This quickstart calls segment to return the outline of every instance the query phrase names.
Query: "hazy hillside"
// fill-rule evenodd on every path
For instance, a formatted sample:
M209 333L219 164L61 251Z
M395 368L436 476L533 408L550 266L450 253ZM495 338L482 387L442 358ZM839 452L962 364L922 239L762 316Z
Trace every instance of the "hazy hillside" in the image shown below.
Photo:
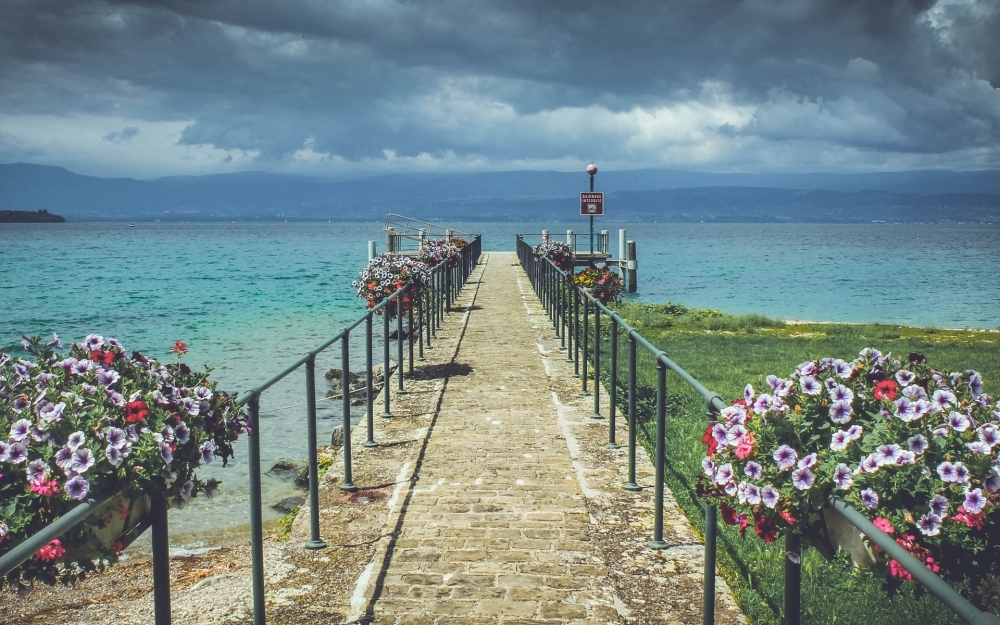
M45 208L72 221L93 220L164 221L189 220L339 220L380 219L390 211L418 216L526 220L542 215L573 217L576 211L576 194L589 184L586 174L557 172L507 172L462 174L394 175L339 181L290 175L251 172L200 176L181 176L144 180L84 176L56 167L20 163L0 165L0 210L38 211ZM596 188L608 192L608 211L617 218L636 220L695 221L960 221L999 222L1000 171L960 172L934 171L864 174L717 174L671 170L599 172Z

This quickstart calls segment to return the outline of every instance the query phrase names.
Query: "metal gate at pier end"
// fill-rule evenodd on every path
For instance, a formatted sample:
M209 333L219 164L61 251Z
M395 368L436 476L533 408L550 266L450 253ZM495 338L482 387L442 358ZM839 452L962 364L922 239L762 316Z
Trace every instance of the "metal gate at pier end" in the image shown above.
M726 405L719 394L708 389L627 323L619 314L599 301L583 288L570 284L567 274L547 259L535 258L532 247L524 241L524 235L517 235L516 244L518 259L549 318L556 336L568 349L567 359L572 361L581 377L583 392L588 390L588 376L593 380L594 418L603 418L600 411L600 377L606 372L612 409L608 417L609 432L607 447L615 446L615 407L621 407L628 421L628 479L621 487L626 490L638 489L635 479L637 412L637 352L639 347L649 352L656 364L655 415L654 459L655 481L653 532L648 544L650 549L662 549L668 546L663 539L663 501L665 481L666 372L671 371L699 394L705 402L707 419L713 421ZM872 542L903 567L933 595L966 623L973 625L1000 625L1000 617L980 610L861 513L840 498L831 497L828 503ZM715 590L718 522L716 506L707 504L704 508L705 535L704 540L703 624L710 625L715 623ZM784 561L784 591L783 624L800 625L801 566L798 558L786 557ZM610 322L609 366L602 369L601 316ZM627 340L627 379L621 384L618 379L619 334ZM797 557L800 550L799 540L791 539L786 544L786 551ZM624 387L626 398L619 397L617 392L620 385ZM590 366L594 375L587 376Z

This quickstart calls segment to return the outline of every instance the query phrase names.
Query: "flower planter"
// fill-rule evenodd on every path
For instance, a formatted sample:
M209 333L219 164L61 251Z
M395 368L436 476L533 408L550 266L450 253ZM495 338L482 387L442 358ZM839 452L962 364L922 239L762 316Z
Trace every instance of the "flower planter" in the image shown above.
M119 552L125 549L150 526L151 497L146 493L141 491L123 492L110 499L92 513L91 517L96 523L89 527L87 535L76 544L67 547L66 552L59 560L65 563L95 559L105 551L112 548Z

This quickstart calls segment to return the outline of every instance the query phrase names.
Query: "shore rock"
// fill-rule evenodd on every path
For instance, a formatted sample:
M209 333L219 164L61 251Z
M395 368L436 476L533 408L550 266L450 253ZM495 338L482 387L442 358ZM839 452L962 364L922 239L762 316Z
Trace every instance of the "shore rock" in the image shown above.
M271 507L279 512L288 513L297 507L302 506L305 502L305 498L300 496L294 496L283 499Z

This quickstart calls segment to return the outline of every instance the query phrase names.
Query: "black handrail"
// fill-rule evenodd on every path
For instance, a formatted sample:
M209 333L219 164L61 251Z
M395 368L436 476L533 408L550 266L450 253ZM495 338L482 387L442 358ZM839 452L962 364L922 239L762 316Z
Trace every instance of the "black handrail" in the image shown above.
M663 514L666 381L665 372L669 369L701 395L706 404L708 418L712 419L726 406L719 394L708 389L627 323L617 312L609 308L583 288L568 283L569 274L546 259L542 261L534 257L532 247L517 235L517 252L520 262L558 333L570 332L570 344L582 329L583 337L576 337L576 344L583 340L583 387L587 388L587 371L588 311L592 306L595 318L593 352L595 395L598 391L600 370L600 317L602 313L612 320L613 333L623 328L629 340L628 410L629 438L629 477L623 488L627 490L640 490L635 482L636 424L636 346L641 345L654 356L657 372L655 458L656 471L653 536L648 546L655 549L667 548L662 536ZM828 503L912 575L959 617L971 625L1000 625L1000 617L980 610L860 513L841 499L832 497ZM706 504L705 509L705 533L703 621L706 625L714 623L717 540L717 515L715 505ZM785 587L784 624L795 625L800 623L800 590L801 568L797 558L785 557ZM786 545L786 550L798 556L800 549L795 536ZM609 374L611 388L618 386L617 369L611 368ZM579 367L581 355L571 347L569 357ZM610 343L612 361L617 363L617 339ZM566 291L573 305L566 304L564 295L557 295L555 291ZM579 318L580 303L583 308L583 328ZM599 403L595 401L595 416L599 416ZM609 441L614 442L613 433L609 433ZM612 402L610 410L614 413L616 406ZM608 426L615 427L612 418Z

